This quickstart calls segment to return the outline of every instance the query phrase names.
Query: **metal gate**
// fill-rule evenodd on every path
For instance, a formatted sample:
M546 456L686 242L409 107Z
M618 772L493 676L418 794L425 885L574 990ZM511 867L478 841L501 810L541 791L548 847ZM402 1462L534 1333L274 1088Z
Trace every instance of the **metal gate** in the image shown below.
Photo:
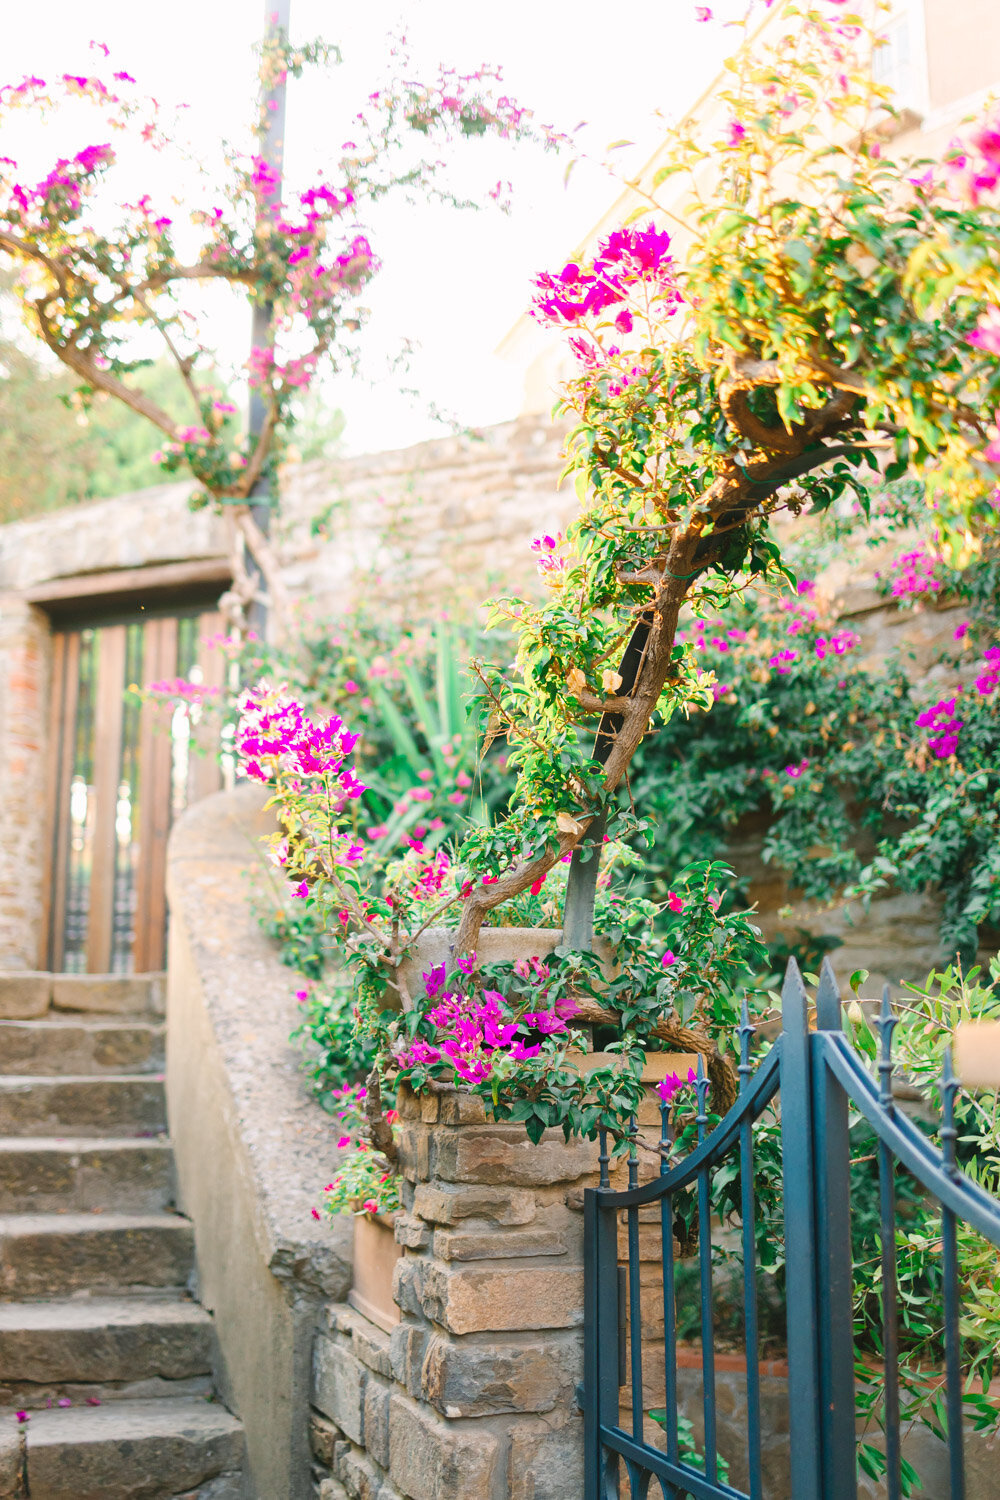
M964 1500L963 1416L957 1228L963 1222L1000 1247L1000 1204L962 1174L956 1164L955 1083L947 1057L942 1082L944 1109L937 1148L894 1101L891 1049L894 1022L886 992L878 1025L881 1041L877 1083L864 1067L843 1031L840 997L830 964L825 961L816 998L815 1031L809 1027L809 1002L794 960L784 983L782 1032L756 1071L749 1061L754 1029L743 1015L739 1098L722 1120L709 1129L707 1078L698 1076L695 1138L687 1155L676 1155L668 1105L660 1107L658 1176L640 1185L635 1126L629 1155L627 1188L611 1188L606 1140L601 1138L601 1185L585 1192L585 1500L606 1500L627 1493L636 1500L661 1492L665 1500L763 1500L757 1249L754 1228L754 1126L779 1091L787 1343L790 1487L779 1500L858 1500L852 1288L849 1114L865 1118L875 1139L882 1288L886 1496L901 1498L898 1313L895 1243L897 1163L940 1204L949 1500ZM712 1173L737 1162L745 1364L747 1489L729 1485L717 1442L717 1378L713 1320ZM697 1243L703 1443L694 1453L679 1414L675 1213L685 1194ZM662 1340L649 1338L651 1294L662 1311ZM661 1436L651 1431L649 1386L655 1385ZM650 1234L658 1241L658 1255L648 1255ZM655 1289L647 1273L657 1261Z

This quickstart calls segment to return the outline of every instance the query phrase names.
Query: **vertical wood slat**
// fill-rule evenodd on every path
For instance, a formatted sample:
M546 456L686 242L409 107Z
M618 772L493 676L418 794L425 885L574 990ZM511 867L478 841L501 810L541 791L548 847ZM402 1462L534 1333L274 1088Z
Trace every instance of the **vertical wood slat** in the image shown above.
M116 811L121 773L126 651L126 625L105 626L100 630L97 670L94 770L95 810L86 952L88 973L106 973L110 970L116 857Z
M170 820L172 749L170 737L170 706L147 702L141 710L139 738L139 856L136 885L136 931L133 964L135 971L141 973L160 969L164 966L166 910L165 899L165 859ZM176 676L177 646L177 619L169 618L145 621L143 681L147 683Z
M43 889L43 910L39 964L41 970L59 970L63 959L69 835L69 794L75 746L81 635L75 632L56 632L53 638L53 652L50 684L45 847L48 863Z
M192 734L187 796L188 804L192 803L219 790L222 784L221 771L218 759L219 741L218 705L225 679L228 663L223 651L217 647L204 646L203 640L221 634L225 624L223 616L217 611L201 615L198 620L199 647L198 661L203 673L203 682L206 687L220 689L208 702L208 709Z

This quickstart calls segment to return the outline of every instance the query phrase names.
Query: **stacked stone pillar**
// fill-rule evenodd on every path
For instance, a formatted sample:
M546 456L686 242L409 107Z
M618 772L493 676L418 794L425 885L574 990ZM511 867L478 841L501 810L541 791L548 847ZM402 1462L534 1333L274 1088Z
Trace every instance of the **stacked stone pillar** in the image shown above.
M322 1500L492 1500L576 1500L583 1493L582 1419L576 1396L582 1376L583 1260L582 1188L594 1180L595 1146L550 1131L534 1146L519 1125L487 1124L478 1101L450 1090L419 1098L405 1093L400 1102L404 1210L396 1217L396 1239L402 1250L393 1285L401 1322L387 1333L347 1307L330 1307L317 1341L313 1422Z

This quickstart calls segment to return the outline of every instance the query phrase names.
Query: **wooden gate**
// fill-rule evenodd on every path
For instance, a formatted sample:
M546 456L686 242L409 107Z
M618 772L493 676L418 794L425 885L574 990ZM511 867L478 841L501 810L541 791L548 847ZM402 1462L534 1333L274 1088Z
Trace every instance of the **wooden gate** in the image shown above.
M40 967L56 972L126 973L159 970L166 960L165 851L171 821L187 804L221 786L219 765L198 707L176 709L167 702L142 702L129 688L180 677L220 687L224 656L204 643L223 628L220 614L197 605L168 613L143 612L56 629L53 641L48 793L50 862Z

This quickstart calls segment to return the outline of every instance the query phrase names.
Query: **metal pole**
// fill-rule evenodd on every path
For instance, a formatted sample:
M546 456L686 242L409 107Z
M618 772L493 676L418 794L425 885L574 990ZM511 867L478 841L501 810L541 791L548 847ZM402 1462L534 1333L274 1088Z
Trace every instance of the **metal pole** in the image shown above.
M270 194L258 204L257 221L260 227L270 216L281 199L286 110L286 84L283 77L265 93L262 99L264 126L260 143L260 155L276 172L277 180ZM264 473L255 483L249 497L253 519L265 535L269 535L272 506L270 477ZM265 38L269 39L279 34L288 35L291 0L265 0ZM270 347L272 339L273 306L269 303L255 305L252 313L251 346L258 348ZM266 405L261 390L251 387L249 395L248 422L249 446L251 453L263 429L266 416ZM267 610L262 601L253 600L248 615L250 625L262 637L266 634ZM259 570L248 556L245 563L250 577L259 582Z

